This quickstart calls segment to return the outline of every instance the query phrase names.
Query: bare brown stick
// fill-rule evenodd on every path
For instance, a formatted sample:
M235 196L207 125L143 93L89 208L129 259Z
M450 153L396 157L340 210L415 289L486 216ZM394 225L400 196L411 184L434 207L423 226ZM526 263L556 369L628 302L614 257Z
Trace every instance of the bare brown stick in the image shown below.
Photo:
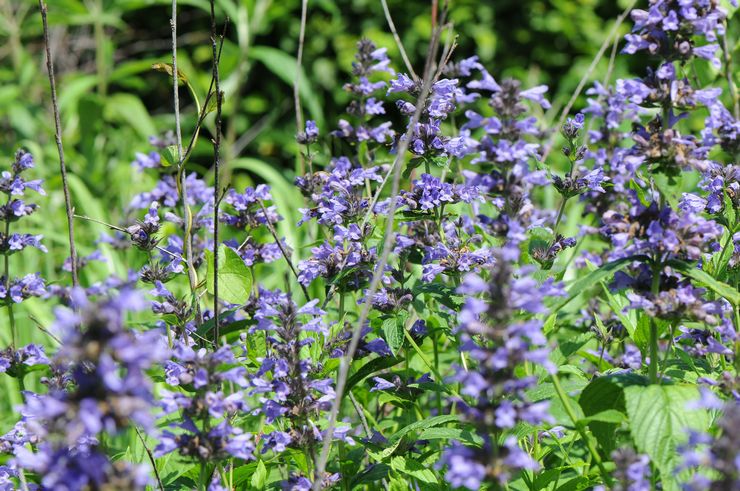
M386 0L381 0L382 7L389 27L393 36L398 49L403 60L407 70L413 79L415 81L419 80L408 57L394 23Z
M366 297L368 299L372 298L379 286L390 254L392 242L395 236L393 232L394 218L398 200L402 163L412 136L419 121L432 85L433 77L432 71L439 43L442 28L438 23L433 30L429 45L424 71L422 89L416 104L415 111L404 137L400 139L397 153L393 166L393 179L390 203L387 216L382 253L374 272ZM319 458L316 464L313 487L313 491L319 491L321 487L341 403L345 388L350 367L360 339L363 325L367 321L372 304L369 300L364 303L357 323L354 327L352 337L345 355L341 358L335 391L335 398L333 402ZM442 58L446 58L447 52Z
M215 10L214 0L210 0L211 28L211 39L213 63L213 73L212 77L216 93L216 108L215 135L213 140L214 156L214 254L213 264L214 278L214 297L213 301L214 319L214 339L218 344L220 326L219 311L218 251L219 245L219 216L218 216L220 201L220 153L222 122L222 109L223 95L220 89L219 56L217 42Z
M595 57L579 82L579 84L561 113L557 123L556 128L560 128L564 123L566 118L599 62L602 58L612 39L616 35L620 26L635 5L637 0L632 0L616 20L611 32L605 39ZM554 146L555 139L559 133L553 132L546 145L542 159L544 163Z
M52 106L54 115L55 125L55 136L59 159L61 176L68 227L68 235L71 264L72 283L75 287L79 285L78 273L77 254L75 246L73 216L74 212L69 189L62 139L62 133L61 122L58 104L53 63L50 49L48 24L47 19L47 8L43 0L39 0L39 5L41 12L42 19L44 40L47 62L47 69L51 91Z
M159 474L154 457L151 451L148 447L145 440L141 434L138 428L134 424L134 428L146 452L151 465L160 490L164 491L164 487Z
M296 59L296 71L293 86L296 123L296 133L303 131L304 118L300 100L300 76L302 68L302 62L305 39L305 31L307 19L307 12L308 0L302 0L301 5L301 19L299 37L299 44ZM305 158L299 150L301 161L301 174L305 173Z

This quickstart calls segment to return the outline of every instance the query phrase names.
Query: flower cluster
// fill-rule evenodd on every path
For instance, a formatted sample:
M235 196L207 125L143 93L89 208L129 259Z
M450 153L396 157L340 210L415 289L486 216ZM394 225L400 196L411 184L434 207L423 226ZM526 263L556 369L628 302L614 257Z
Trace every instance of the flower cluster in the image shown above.
M147 469L120 461L112 462L100 445L100 434L115 435L133 424L150 430L153 423L151 411L153 397L146 371L165 357L166 350L157 331L136 333L125 328L126 312L140 310L146 305L139 293L124 289L108 298L95 302L78 289L73 292L74 309L58 307L54 328L63 344L54 358L54 364L69 375L61 378L62 384L49 383L49 392L43 395L26 392L20 430L5 438L15 456L12 462L16 468L34 472L39 477L43 488L51 489L69 485L71 489L102 488L110 485L128 489L143 489L150 483ZM27 442L34 444L32 449L26 447Z
M466 275L457 292L468 296L459 316L463 357L467 356L476 364L470 367L459 366L453 380L460 383L460 394L471 399L459 401L465 418L475 425L484 440L484 446L478 450L456 444L446 450L442 460L448 465L447 478L453 485L476 489L489 478L504 482L510 478L512 472L524 469L537 469L539 465L517 446L516 439L509 437L501 449L495 451L491 448L499 443L491 435L513 428L519 421L537 425L550 420L547 401L529 402L525 392L537 383L536 377L517 377L514 368L526 363L540 364L548 370L554 369L549 360L541 320L519 318L520 313L538 314L546 312L543 301L546 297L563 295L562 287L551 281L538 285L527 270L513 271L499 253L487 281L475 274ZM479 294L485 294L484 298L475 297ZM491 454L499 456L492 460Z

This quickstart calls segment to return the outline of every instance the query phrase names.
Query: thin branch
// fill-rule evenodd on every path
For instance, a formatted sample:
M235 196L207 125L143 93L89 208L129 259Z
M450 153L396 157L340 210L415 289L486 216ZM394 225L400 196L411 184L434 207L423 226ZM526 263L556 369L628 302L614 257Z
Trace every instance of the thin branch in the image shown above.
M43 326L43 325L34 315L29 315L29 319L35 324L38 329L49 336L49 337L60 345L64 343L55 335Z
M148 447L145 440L141 434L137 426L133 425L134 428L147 454L160 490L164 491L164 487L159 474L154 457L151 451Z
M560 128L564 123L566 118L589 79L594 70L602 58L612 39L618 32L619 28L638 0L632 0L616 20L611 32L605 39L595 57L581 79L575 91L566 105L563 109L557 123L556 128ZM553 147L555 139L559 133L554 131L548 141L541 161L545 162Z
M401 56L408 71L414 81L418 81L418 76L415 72L400 38L388 7L386 0L381 0L382 7L389 27Z
M173 90L176 133L176 144L177 148L178 164L182 162L182 138L179 101L179 82L177 64L177 0L172 0L172 9L170 22L171 28L172 62Z
M302 62L305 39L305 31L307 19L307 12L308 0L302 0L301 9L301 19L299 37L299 44L296 59L296 70L293 87L296 123L296 133L300 133L303 129L304 119L300 99L300 76L302 68ZM302 152L298 151L301 156L301 174L305 173L305 159Z
M195 303L195 307L198 324L202 324L202 315L199 302L197 302L197 286L198 282L193 259L192 232L193 216L188 202L187 183L187 174L184 167L183 151L179 101L179 81L177 65L177 0L172 0L172 16L170 20L172 37L172 60L173 94L176 130L176 143L178 163L178 189L184 212L185 227L183 241L191 294Z
M367 437L370 438L372 437L372 432L370 428L362 407L358 402L351 391L349 391L348 396L354 407L361 421L361 423Z
M290 256L285 249L276 232L272 224L267 217L267 211L262 201L259 200L260 207L261 207L266 218L266 224L270 232L277 244L281 252L291 271L298 281L298 274L291 260ZM307 302L311 300L308 292L306 288L299 280L298 282L303 292Z
M398 201L402 163L417 125L419 121L432 85L433 77L432 71L438 48L442 28L438 24L433 30L426 58L422 87L413 116L406 131L405 137L399 140L398 149L393 165L393 179L390 204L388 209L382 253L376 266L366 297L371 299L379 287L391 251L391 247L395 234L393 233L394 217ZM319 459L316 464L313 487L313 491L319 491L321 487L340 407L344 392L351 363L360 340L362 329L369 316L372 302L365 301L357 323L354 327L352 337L345 355L341 358L335 391L335 395L330 414ZM442 58L446 58L447 52Z
M82 219L103 225L113 230L128 234L130 236L132 235L129 231L123 228L91 217L80 215L74 214L74 218ZM165 254L169 255L175 259L182 262L183 258L172 252L160 246L156 245L155 248L159 251Z
M219 219L218 215L220 202L220 152L222 125L222 109L223 95L220 88L219 59L219 52L217 44L215 9L214 0L210 0L211 27L211 39L213 63L213 73L212 77L216 93L216 105L215 136L213 140L214 156L214 254L213 264L214 278L214 297L213 301L214 319L214 340L218 343L220 326L219 311L218 253L219 243Z
M212 76L205 99L200 109L200 111L196 125L187 147L185 148L182 159L183 162L187 162L192 152L194 146L197 140L204 121L206 117L209 113L208 109L214 93L214 86L215 82L213 76ZM217 60L217 64L220 64L220 60L225 36L229 21L227 17L222 33L220 36Z
M47 19L47 8L43 0L39 0L39 5L41 12L43 26L44 40L47 62L47 69L51 90L51 95L55 124L55 137L59 157L60 169L68 227L68 238L70 251L72 283L75 288L79 285L78 273L77 254L75 246L73 216L74 212L69 189L62 139L62 132L60 115L57 97L53 63L50 49L48 24Z

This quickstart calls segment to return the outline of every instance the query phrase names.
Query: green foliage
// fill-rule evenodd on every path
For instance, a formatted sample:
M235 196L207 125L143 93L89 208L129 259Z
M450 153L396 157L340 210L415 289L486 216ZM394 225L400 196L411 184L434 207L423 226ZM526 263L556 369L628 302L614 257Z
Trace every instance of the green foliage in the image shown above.
M229 303L236 304L244 304L249 297L252 286L252 279L249 270L242 260L234 250L224 245L220 245L218 252L218 274L219 296ZM206 256L208 263L207 285L209 294L214 294L214 287L215 275L212 267L214 258L212 251L206 251Z

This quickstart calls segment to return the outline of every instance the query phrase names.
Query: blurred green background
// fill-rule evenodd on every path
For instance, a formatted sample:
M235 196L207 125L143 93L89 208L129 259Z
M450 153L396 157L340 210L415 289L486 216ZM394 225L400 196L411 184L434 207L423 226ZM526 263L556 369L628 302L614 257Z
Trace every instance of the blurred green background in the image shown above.
M172 128L171 88L165 75L151 69L152 63L170 60L170 0L49 0L48 5L69 165L94 193L112 190L110 184L128 173L134 152L147 150L147 136ZM500 0L494 1L452 0L450 16L458 36L457 58L477 54L495 77L512 76L524 79L526 84L546 83L551 86L551 98L560 102L571 93L628 1L600 0ZM300 21L300 0L217 0L219 20L230 19L221 67L225 91L226 157L253 156L290 169L296 152L291 138L295 132L292 85ZM347 98L341 87L347 81L356 42L363 35L388 48L398 70L403 69L378 0L310 0L304 60L303 104L308 117L331 124L342 112ZM48 83L43 63L41 22L36 1L0 0L0 147L7 156L19 145L41 145L47 156L52 138ZM205 94L210 79L209 4L203 0L179 1L179 65L199 92ZM413 63L420 68L430 33L430 2L389 0L389 8ZM185 136L194 124L194 106L183 88ZM206 138L201 140L193 162L207 166L210 149ZM605 59L593 75L598 78L606 65Z
M170 0L48 0L49 20L72 195L77 212L115 225L125 220L124 211L133 194L153 187L156 173L139 173L130 166L136 152L149 152L148 137L174 128L170 81L166 75L151 69L153 63L170 61ZM296 165L295 120L292 90L300 24L300 0L216 0L219 24L230 18L221 63L222 86L225 91L223 156L226 168L225 180L240 188L257 181L266 181L276 189L276 203L284 217L280 232L293 244L303 243L295 237L300 197L291 185ZM545 118L554 121L603 43L628 0L452 0L450 16L459 41L455 59L477 54L496 79L512 76L523 79L526 86L548 83L554 105ZM14 274L40 271L53 282L67 276L58 269L67 252L65 222L43 45L41 19L37 2L30 0L0 0L0 146L4 166L9 164L17 147L25 147L36 156L35 177L45 178L49 196L37 199L43 210L23 222L26 232L44 233L49 255L28 251L12 260ZM301 96L306 117L317 120L323 133L333 128L348 99L341 87L349 78L356 42L363 36L388 49L398 71L404 69L385 19L380 0L310 0L308 12ZM206 95L211 73L209 2L202 0L179 1L179 66L202 98ZM420 71L431 30L431 1L388 0L390 11L414 66ZM92 264L82 275L87 284L110 273L123 274L143 260L133 251L118 253L102 245L109 262ZM209 141L214 122L211 114L188 166L211 180L212 149ZM91 253L106 226L78 220L76 235L81 255ZM196 108L186 89L180 89L184 139L187 143L196 121ZM50 319L49 307L40 301L29 301L23 308L44 323ZM610 48L593 73L592 79L604 79ZM19 320L29 328L20 341L31 341L34 329L27 315ZM624 76L630 69L618 58L613 76ZM623 35L629 29L629 21L619 28Z

